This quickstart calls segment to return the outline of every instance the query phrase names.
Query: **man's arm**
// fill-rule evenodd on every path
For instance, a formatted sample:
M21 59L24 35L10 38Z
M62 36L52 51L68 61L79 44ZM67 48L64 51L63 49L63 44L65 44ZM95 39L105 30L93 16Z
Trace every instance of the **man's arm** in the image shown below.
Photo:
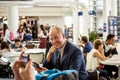
M53 55L56 50L56 47L54 46L52 46L49 50L43 63L43 66L49 69L53 68L53 66L51 61L52 53Z
M75 53L71 55L70 62L70 69L73 69L78 71L83 63L84 63L84 59L82 53L78 48L77 50L76 50L72 53Z

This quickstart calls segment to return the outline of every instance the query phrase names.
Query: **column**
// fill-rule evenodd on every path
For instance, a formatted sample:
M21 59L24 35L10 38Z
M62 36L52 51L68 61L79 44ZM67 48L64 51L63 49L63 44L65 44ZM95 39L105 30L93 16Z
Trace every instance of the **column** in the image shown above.
M89 19L88 11L85 7L83 10L83 24L82 22L83 26L83 33L85 36L89 36L89 24L88 26L89 22L88 23ZM80 22L79 24L81 24Z
M111 16L117 16L117 0L111 0Z
M19 19L18 12L18 7L16 6L8 6L8 15L7 20L8 18L8 24L9 30L15 33L15 35L18 28L18 22L19 24L18 19Z
M103 23L104 21L103 26L103 31L104 29L103 34L103 39L106 40L106 36L108 35L108 22L109 10L109 0L103 0Z
M73 8L73 43L77 45L78 43L79 30L79 20L78 13L77 6L74 5Z

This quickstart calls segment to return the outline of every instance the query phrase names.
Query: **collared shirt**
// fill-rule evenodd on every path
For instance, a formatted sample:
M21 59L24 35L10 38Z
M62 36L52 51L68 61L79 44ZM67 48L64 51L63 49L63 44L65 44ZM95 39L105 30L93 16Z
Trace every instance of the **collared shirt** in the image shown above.
M61 62L63 54L64 49L66 45L66 41L62 48L58 49L59 52L61 57L60 58L60 62Z

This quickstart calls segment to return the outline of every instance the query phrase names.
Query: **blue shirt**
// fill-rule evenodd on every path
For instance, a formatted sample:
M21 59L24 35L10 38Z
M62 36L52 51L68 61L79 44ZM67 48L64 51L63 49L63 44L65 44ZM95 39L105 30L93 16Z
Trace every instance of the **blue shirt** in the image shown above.
M86 44L85 45L83 49L83 53L85 53L85 54L91 51L93 47L93 44L90 42L89 42Z
M23 47L21 43L17 48L15 45L16 44L11 44L11 48L13 49L22 48Z

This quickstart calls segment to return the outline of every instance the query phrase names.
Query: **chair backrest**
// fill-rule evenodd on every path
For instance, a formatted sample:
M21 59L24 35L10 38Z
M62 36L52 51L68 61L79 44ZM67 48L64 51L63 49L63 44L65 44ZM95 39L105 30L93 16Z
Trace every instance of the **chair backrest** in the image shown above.
M32 62L37 62L35 63L41 64L43 62L44 56L44 52L40 52L42 53L29 53L29 55L32 60Z

